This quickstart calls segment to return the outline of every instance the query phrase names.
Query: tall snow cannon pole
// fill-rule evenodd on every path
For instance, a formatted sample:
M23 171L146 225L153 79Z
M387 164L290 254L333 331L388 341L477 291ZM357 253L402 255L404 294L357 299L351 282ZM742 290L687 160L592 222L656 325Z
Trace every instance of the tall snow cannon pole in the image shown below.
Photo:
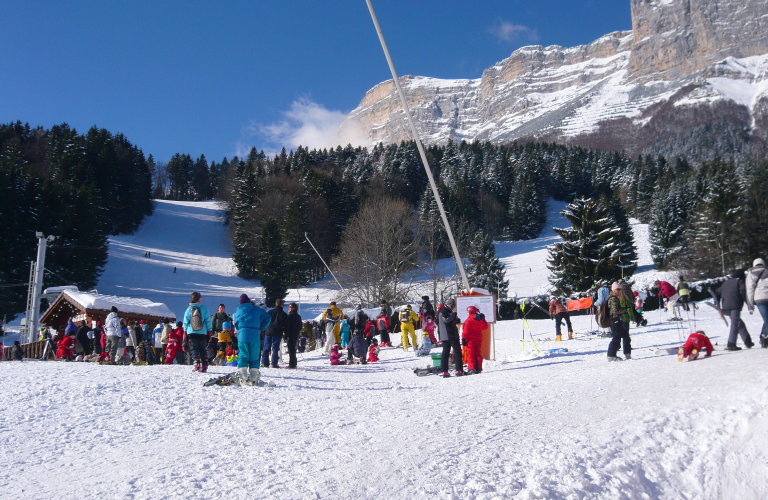
M347 292L336 277L318 251L309 239L307 234L305 231L305 240L309 243L328 271L334 279L340 288L347 298L351 305L352 301L351 298Z
M419 135L414 123L402 89L391 57L375 12L370 0L366 0L367 5L388 63L392 76L403 106L404 111L414 138L434 196L438 206L444 226L446 230L452 249L465 289L469 292L470 288L466 273L449 223L436 185Z

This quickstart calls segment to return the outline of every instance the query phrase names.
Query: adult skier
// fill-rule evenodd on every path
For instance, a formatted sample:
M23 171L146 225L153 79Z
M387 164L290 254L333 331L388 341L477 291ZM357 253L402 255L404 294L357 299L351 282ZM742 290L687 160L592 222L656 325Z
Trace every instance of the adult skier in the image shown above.
M202 295L198 292L192 292L190 296L190 304L184 315L183 328L186 333L192 359L194 362L193 372L206 372L208 368L207 344L212 332L211 318L208 310L206 306L202 304Z
M451 351L453 348L456 376L464 376L461 346L461 342L458 331L459 318L453 309L455 306L455 300L451 299L438 310L438 322L439 338L442 344L441 371L443 377L450 377L448 370Z
M272 368L279 368L278 363L280 344L283 338L288 333L287 329L288 325L287 319L287 315L283 309L284 303L284 299L277 299L275 302L275 307L268 312L271 321L265 332L265 343L262 350L262 357L261 364L268 368L270 361L270 351L271 353L271 363Z
M257 385L260 378L261 332L266 330L271 322L271 317L262 309L254 305L246 294L241 294L240 303L232 319L237 333L239 357L238 362L237 378L240 385Z
M557 297L553 297L549 305L549 314L556 323L556 341L562 341L561 330L561 323L564 319L568 329L568 339L573 340L573 331L568 310L564 305L562 300Z
M747 348L752 348L754 344L741 317L741 311L745 302L747 297L745 279L745 272L741 269L731 270L730 277L715 291L720 303L721 315L726 315L730 317L730 331L726 350L733 351L742 350L736 344L739 334Z
M110 362L115 362L117 361L116 357L120 339L122 336L122 329L118 315L117 317L118 309L113 305L105 321L106 346L106 350L109 355Z
M303 327L302 319L298 312L298 307L296 303L290 303L286 320L286 341L288 349L289 359L289 369L297 369L297 358L296 354L298 341Z
M76 338L80 343L83 349L83 355L88 356L92 354L93 350L90 339L88 335L91 329L87 325L86 321L82 320L79 329L78 327Z
M623 343L623 351L627 360L631 359L631 341L629 336L629 332L625 327L625 317L631 312L626 309L633 306L631 299L625 298L620 283L616 282L612 285L610 294L607 301L607 306L609 314L612 339L609 345L607 355L609 361L622 361L622 358L616 356L619 346Z
M382 308L378 316L375 321L376 327L376 331L381 337L381 347L392 347L391 340L389 334L389 329L390 325L389 321L389 317L385 308Z
M361 304L358 304L353 318L355 330L357 332L364 332L364 331L369 320L368 316L363 309Z
M335 325L333 331L333 338L327 338L327 342L336 343L341 343L340 330L340 321L343 316L343 312L337 306L335 301L331 301L326 311L323 315L322 320L329 319L335 322Z
M413 312L411 305L406 305L403 311L399 312L399 319L402 336L402 346L403 350L406 350L408 346L408 337L410 336L411 341L414 351L418 348L418 344L415 332L415 324L419 319L415 312Z
M675 285L676 290L680 296L679 301L683 310L687 312L689 311L690 295L690 287L681 274L679 280Z
M763 319L763 324L760 337L760 343L763 348L768 348L768 271L762 258L758 258L753 261L753 267L747 271L745 283L746 291L746 301L751 315L756 307Z
M680 297L680 296L676 288L666 281L656 280L653 285L653 289L658 291L658 294L660 298L660 307L662 298L667 299L667 303L668 321L678 321L682 319L677 316L675 311L675 307Z
M435 317L435 311L433 306L430 301L429 296L422 296L422 302L419 309L419 315L420 327L423 328L426 322L426 317L429 316L433 318Z
M464 323L462 331L462 345L467 346L467 364L468 370L467 374L478 374L482 372L482 363L483 359L481 350L483 338L483 331L489 326L483 315L475 306L469 306L467 309L469 316Z

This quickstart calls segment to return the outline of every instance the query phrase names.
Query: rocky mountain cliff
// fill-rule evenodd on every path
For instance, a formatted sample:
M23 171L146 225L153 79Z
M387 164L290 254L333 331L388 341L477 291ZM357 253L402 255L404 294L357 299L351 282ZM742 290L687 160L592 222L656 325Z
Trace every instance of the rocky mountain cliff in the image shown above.
M517 140L544 140L609 149L690 154L730 154L768 139L768 0L631 0L632 31L611 33L587 45L570 48L531 46L516 50L509 58L485 70L478 80L443 80L405 75L401 81L423 141L430 143L478 139L507 144ZM412 138L392 80L374 86L341 126L341 137L363 134L371 143L394 142Z

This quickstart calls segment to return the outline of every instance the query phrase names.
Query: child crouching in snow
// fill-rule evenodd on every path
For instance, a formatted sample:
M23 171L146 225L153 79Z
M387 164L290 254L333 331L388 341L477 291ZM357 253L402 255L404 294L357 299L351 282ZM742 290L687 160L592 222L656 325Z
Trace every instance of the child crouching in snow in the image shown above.
M371 345L368 352L368 357L367 362L375 362L379 361L378 355L380 350L377 339L373 338L371 341Z
M423 332L427 333L432 346L437 346L438 344L435 334L436 328L436 323L434 323L432 316L428 315L425 318L425 323L423 327Z
M340 345L338 344L334 344L331 349L330 357L330 361L331 365L341 365L345 363L341 360Z
M704 332L705 331L698 331L690 335L683 347L679 348L678 353L678 357L679 361L683 361L684 358L688 357L689 361L697 359L702 349L706 349L707 353L705 357L709 357L714 349L710 341Z
M423 330L421 343L415 353L416 356L425 356L429 355L432 347L432 343L429 334L426 330Z

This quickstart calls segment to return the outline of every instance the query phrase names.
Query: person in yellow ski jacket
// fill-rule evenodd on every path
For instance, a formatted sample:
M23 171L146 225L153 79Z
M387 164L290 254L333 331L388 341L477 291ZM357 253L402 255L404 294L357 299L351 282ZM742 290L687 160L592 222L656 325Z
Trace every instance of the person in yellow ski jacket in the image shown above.
M341 344L340 326L341 322L340 320L343 316L343 313L341 309L337 307L336 303L335 301L330 303L328 310L330 310L332 314L332 319L335 319L337 322L334 328L333 333L335 339L335 343ZM323 314L323 319L329 319L327 310Z
M418 346L418 344L415 332L415 326L419 319L418 315L413 311L410 305L407 305L404 310L399 313L399 318L402 335L402 344L403 350L406 350L408 346L408 338L410 334L412 347L416 350Z

